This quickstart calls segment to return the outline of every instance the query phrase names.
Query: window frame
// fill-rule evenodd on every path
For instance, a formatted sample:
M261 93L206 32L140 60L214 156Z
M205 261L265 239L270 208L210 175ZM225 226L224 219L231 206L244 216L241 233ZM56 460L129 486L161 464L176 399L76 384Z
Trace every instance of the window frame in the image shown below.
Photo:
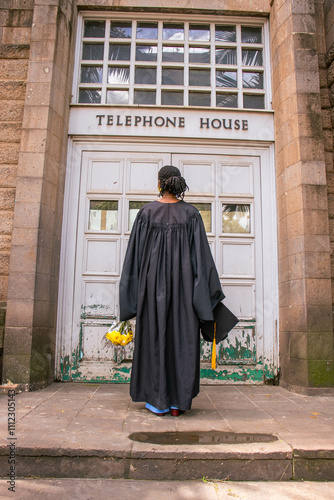
M225 110L230 109L265 111L272 110L271 101L271 81L269 35L269 24L267 19L261 18L248 18L221 16L187 16L187 21L180 21L180 15L159 15L151 13L99 12L101 13L87 11L79 14L78 22L73 81L72 104L77 106L150 107L217 109ZM81 65L92 66L103 66L102 84L90 83L80 84ZM157 84L152 85L134 84L135 67L147 67L156 67ZM84 20L105 21L105 38L83 38ZM153 40L136 38L136 22L158 22L158 38ZM104 60L81 60L83 43L104 43ZM162 68L184 68L184 85L162 85ZM129 84L107 84L109 67L130 67L130 77ZM110 38L110 21L123 22L132 22L132 38ZM189 86L189 69L210 69L210 86ZM241 43L241 27L262 27L262 44ZM216 87L216 70L237 71L237 87ZM184 40L163 40L163 27L164 23L184 24ZM184 62L172 62L162 61L162 45L171 47L180 46L184 47ZM130 59L125 61L121 60L109 60L109 48L111 41L119 45L130 44ZM192 24L210 25L210 41L197 40L189 41L189 27ZM157 45L157 61L136 61L136 44L140 46L147 45ZM242 66L242 51L248 48L250 50L262 49L262 66ZM233 65L216 63L216 48L236 48L237 64ZM210 63L203 63L189 62L189 47L210 47ZM221 42L215 39L215 26L236 26L236 42ZM249 88L243 88L243 72L258 72L263 74L263 89ZM134 104L134 90L156 90L156 104ZM101 103L79 103L79 91L89 88L102 91ZM183 105L161 105L161 91L183 92L184 96ZM210 106L189 106L189 91L196 92L210 92ZM119 104L107 103L107 90L125 90L129 92L129 103ZM264 108L243 108L244 95L264 95ZM237 94L237 107L225 107L216 105L216 95Z

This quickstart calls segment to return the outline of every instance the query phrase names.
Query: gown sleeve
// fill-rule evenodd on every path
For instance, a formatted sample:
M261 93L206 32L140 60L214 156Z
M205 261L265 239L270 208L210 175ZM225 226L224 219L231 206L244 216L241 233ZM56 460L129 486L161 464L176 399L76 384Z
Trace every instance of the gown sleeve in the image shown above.
M212 255L201 216L198 212L192 221L191 228L192 234L191 257L194 276L193 289L193 306L200 321L214 321L213 310L215 307L225 296L223 292L216 267Z
M128 320L136 316L137 310L138 284L141 259L146 238L147 228L147 222L144 216L139 212L135 220L130 236L122 270L119 288L119 303L120 313L119 317L120 321Z

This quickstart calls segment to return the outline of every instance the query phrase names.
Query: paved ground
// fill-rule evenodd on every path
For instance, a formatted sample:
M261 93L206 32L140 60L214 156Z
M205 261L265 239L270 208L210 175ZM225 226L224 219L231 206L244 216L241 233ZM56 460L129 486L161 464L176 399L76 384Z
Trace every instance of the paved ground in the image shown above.
M19 480L15 492L11 495L7 492L4 482L0 482L0 500L12 498L16 500L55 500L60 498L64 500L97 500L106 499L133 500L137 498L144 500L230 500L237 499L252 500L332 500L334 483L290 482L248 482L244 483L232 482L222 483L218 482L188 481L145 481L68 479L58 480Z
M15 398L16 414L15 443L17 474L23 477L48 477L71 478L75 477L171 480L204 478L224 480L287 480L291 479L322 480L334 480L334 397L313 397L294 394L279 387L259 386L202 386L200 395L194 400L192 410L177 418L169 416L157 417L145 409L144 404L130 402L127 385L55 383L45 389L35 392L18 394ZM138 432L196 431L200 432L213 430L240 433L266 433L275 436L274 441L265 443L248 442L231 444L159 444L137 442L128 438L131 433ZM0 397L0 416L2 429L0 447L1 471L6 471L8 454L7 405L8 399L6 395Z

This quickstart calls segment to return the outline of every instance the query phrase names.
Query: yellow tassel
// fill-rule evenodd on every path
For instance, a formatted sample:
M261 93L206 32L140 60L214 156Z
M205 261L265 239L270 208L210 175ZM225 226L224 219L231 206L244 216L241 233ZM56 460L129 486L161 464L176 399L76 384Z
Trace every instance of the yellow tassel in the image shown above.
M214 324L214 338L212 348L212 354L211 367L214 371L216 368L216 321Z

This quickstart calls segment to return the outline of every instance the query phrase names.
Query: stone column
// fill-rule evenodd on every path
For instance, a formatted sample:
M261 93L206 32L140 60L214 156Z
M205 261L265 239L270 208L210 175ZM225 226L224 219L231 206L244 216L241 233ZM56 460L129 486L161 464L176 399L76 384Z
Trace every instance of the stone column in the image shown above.
M280 332L280 350L281 384L285 387L299 392L310 393L316 388L334 386L333 332L328 206L324 146L322 123L316 27L314 0L274 0L272 4L271 21L271 36L273 107L275 111L277 198L278 204Z
M30 54L20 151L19 155L10 264L4 350L3 383L11 382L21 384L27 389L43 387L54 380L54 356L59 257L67 140L67 131L72 69L70 57L75 52L71 48L75 31L71 0L35 0L31 36Z

